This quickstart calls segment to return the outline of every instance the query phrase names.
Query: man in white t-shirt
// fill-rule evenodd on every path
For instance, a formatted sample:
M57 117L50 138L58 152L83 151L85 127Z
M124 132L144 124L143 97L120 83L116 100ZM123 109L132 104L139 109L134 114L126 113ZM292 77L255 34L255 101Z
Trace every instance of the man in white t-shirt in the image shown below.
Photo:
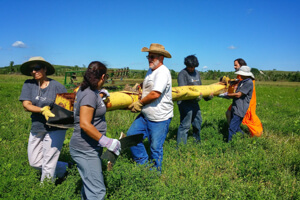
M164 58L172 58L169 52L165 50L164 46L159 44L154 43L151 44L149 49L146 47L142 48L141 52L149 52L147 57L149 64L149 69L141 86L142 88L142 95L140 100L131 104L129 107L132 112L136 112L141 111L141 113L135 120L127 132L127 136L143 133L144 135L144 140L147 137L150 144L150 149L151 153L150 157L150 161L157 170L161 171L163 155L163 144L166 138L169 129L169 125L173 116L172 86L172 78L169 70L163 63ZM147 152L143 143L141 141L137 146L131 147L133 158L138 164L143 164L147 163L149 158Z

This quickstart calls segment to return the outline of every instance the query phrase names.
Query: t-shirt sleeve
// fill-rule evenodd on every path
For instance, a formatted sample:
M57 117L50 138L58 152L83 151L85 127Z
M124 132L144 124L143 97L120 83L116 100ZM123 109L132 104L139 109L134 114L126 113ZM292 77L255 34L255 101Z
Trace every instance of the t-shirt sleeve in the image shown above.
M183 86L187 85L186 78L186 77L183 72L181 72L178 74L177 83L178 81L178 86Z
M56 81L55 80L56 89L56 93L67 93L67 89L60 83Z
M20 97L19 96L19 101L22 101L27 100L32 101L31 96L32 96L31 94L32 90L30 88L30 84L29 80L26 80L23 85Z
M152 90L155 91L159 91L157 92L163 93L163 92L167 86L168 80L167 75L165 71L162 72L164 73L157 73L154 81L154 85Z
M248 94L253 88L253 82L251 81L248 81L244 82L244 83L242 87L240 87L239 91L243 93L244 94Z
M201 76L200 78L200 73L201 72L197 71L197 74L199 78L199 85L202 85Z
M95 110L97 106L97 96L96 96L97 94L89 92L90 93L86 93L83 97L80 103L80 106L90 106L94 108Z
M67 89L62 85L60 83L60 86L58 88L58 93L67 93Z

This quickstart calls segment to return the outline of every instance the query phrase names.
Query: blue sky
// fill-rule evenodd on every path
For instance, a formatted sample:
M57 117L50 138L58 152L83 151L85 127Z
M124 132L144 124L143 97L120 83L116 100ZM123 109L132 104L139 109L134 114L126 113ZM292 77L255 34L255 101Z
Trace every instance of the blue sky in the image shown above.
M87 66L91 61L98 60L104 62L110 68L148 69L148 64L146 58L147 53L141 52L142 47L149 47L151 43L161 43L173 57L163 61L168 68L178 71L184 68L183 60L187 55L196 54L199 61L198 71L216 70L225 71L233 71L233 61L237 58L244 58L249 66L263 70L271 70L300 71L300 1L296 0L157 0L150 1L134 0L50 0L0 0L0 67L8 66L11 60L16 64L21 64L33 56L41 56L54 65Z

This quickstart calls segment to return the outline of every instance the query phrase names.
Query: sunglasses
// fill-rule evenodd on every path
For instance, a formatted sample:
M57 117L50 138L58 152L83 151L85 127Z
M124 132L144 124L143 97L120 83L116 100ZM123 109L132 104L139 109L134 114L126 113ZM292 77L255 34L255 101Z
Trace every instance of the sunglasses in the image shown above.
M35 66L31 68L31 72L34 71L38 71L42 69L43 69L43 67L38 65L36 66Z
M145 57L148 59L152 59L152 60L159 57L159 55L149 55Z

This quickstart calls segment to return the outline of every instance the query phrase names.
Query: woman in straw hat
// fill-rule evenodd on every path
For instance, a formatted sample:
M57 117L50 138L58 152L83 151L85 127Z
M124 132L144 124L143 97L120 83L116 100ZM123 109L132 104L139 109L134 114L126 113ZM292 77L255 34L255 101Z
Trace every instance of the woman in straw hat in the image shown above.
M52 75L55 71L54 67L49 63L45 61L43 57L33 57L21 65L20 69L22 74L33 77L33 79L25 80L19 100L21 101L25 111L31 112L31 122L32 122L28 144L28 154L29 164L33 167L41 171L41 183L46 177L54 181L56 176L62 178L65 174L68 163L58 161L61 149L65 138L66 130L46 125L46 121L51 117L55 116L50 110L51 105L54 103L57 93L66 93L67 91L63 85L56 81L47 77L47 75Z
M102 92L107 95L107 93L100 90L107 79L107 68L103 63L96 61L90 63L85 73L84 78L76 95L74 106L74 131L70 143L70 153L73 159L77 163L77 167L83 182L81 193L82 195L82 199L104 199L106 192L102 170L101 160L100 157L104 147L119 156L121 145L118 140L109 138L104 135L106 135L107 125L105 119L106 107L100 94Z
M243 132L240 127L240 126L247 111L248 110L253 91L253 84L252 79L255 79L254 76L251 71L251 68L247 66L241 66L240 69L234 74L240 75L241 79L235 92L233 93L229 93L227 92L219 95L219 97L227 98L231 98L233 99L231 115L231 120L229 126L229 131L228 142L232 140L233 135L237 132L239 132L243 133Z

